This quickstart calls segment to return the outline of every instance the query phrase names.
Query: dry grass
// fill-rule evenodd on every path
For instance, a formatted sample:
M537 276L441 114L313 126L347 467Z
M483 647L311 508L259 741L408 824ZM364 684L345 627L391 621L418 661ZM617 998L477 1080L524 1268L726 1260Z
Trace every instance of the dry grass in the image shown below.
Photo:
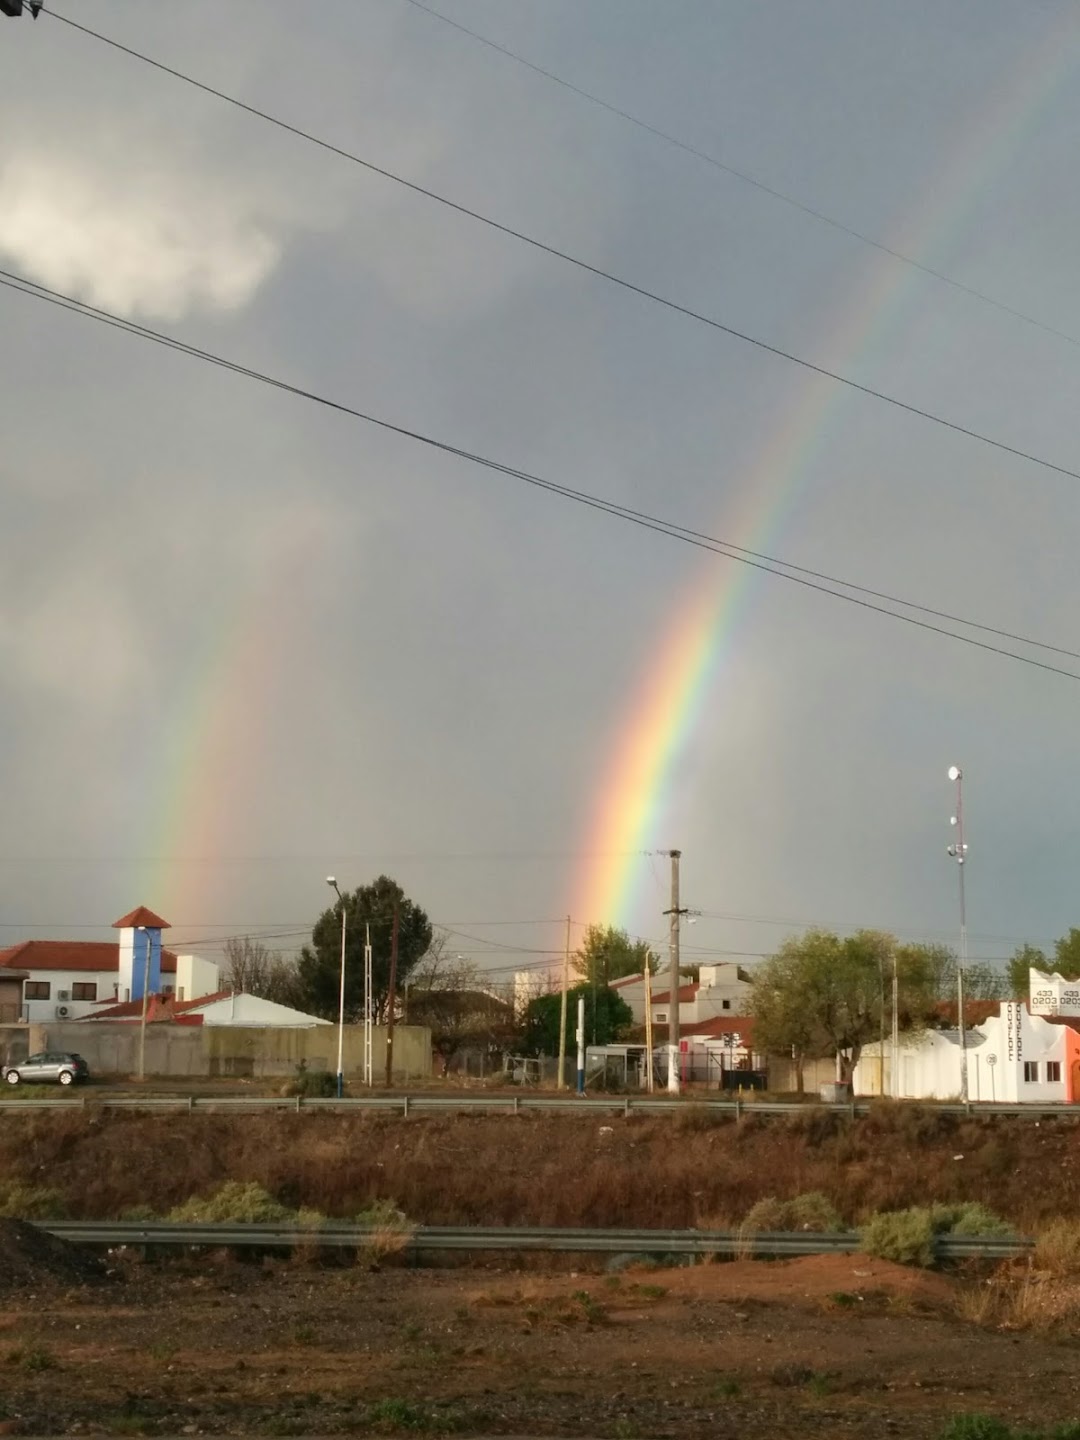
M956 1310L960 1318L984 1328L1059 1334L1075 1334L1080 1324L1080 1283L1074 1278L1056 1276L1030 1265L1004 1267L990 1278L981 1280L959 1291L956 1300Z
M948 1116L907 1106L885 1106L858 1120L808 1107L792 1117L749 1116L740 1124L703 1125L696 1111L676 1129L668 1115L605 1120L606 1136L595 1117L558 1114L416 1116L407 1120L375 1114L181 1114L162 1119L136 1113L6 1112L0 1124L0 1174L8 1184L37 1185L45 1174L60 1206L74 1218L113 1218L136 1204L159 1215L219 1189L226 1180L258 1186L291 1213L305 1206L329 1217L350 1218L392 1196L416 1223L700 1227L719 1217L741 1216L769 1195L782 1202L812 1191L823 1195L849 1226L878 1211L938 1203L986 1202L1019 1230L1037 1230L1062 1215L1080 1213L1080 1168L1071 1163L1080 1126L1071 1114L1035 1125L1025 1119Z

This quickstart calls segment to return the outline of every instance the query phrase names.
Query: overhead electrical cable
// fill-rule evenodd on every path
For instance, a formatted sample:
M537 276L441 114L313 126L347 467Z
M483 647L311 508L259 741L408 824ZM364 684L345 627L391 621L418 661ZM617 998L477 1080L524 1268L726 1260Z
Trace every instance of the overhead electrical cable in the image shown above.
M1073 680L1080 680L1078 673L901 612L853 592L861 587L827 576L828 583L796 572L794 567L784 568L785 562L753 558L755 552L745 552L727 542L586 492L552 481L354 407L244 365L56 291L8 271L0 270L0 286L211 364L339 413L566 499L700 549L732 559L748 567L929 632ZM1023 456L1035 464L1080 480L1080 473L1031 456ZM1020 454L997 441L967 430L968 434L992 447ZM1005 633L975 621L957 620L968 627L998 634ZM1022 642L1075 656L1077 652L1060 652L1062 648L1026 639ZM847 589L832 589L833 583Z
M43 11L86 35L284 131L504 235L663 308L846 387L959 434L993 444L996 449L1075 478L1072 471L1000 441L989 441L975 430L862 383L692 308L497 220L297 126L54 11Z
M409 4L457 31L585 100L743 183L865 245L954 289L967 296L1075 346L1080 346L1080 339L902 252L743 170L724 162L708 152L616 105L456 20L420 0L406 0Z

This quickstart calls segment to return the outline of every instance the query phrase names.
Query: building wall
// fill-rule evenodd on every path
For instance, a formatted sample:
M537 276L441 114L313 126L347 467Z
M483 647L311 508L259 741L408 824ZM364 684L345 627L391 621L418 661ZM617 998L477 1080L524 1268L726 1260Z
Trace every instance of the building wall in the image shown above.
M177 956L175 980L175 993L178 1000L191 1000L217 992L220 985L220 967L216 962L191 954ZM173 983L171 978L167 983Z
M302 1058L310 1069L337 1069L337 1028L332 1026L315 1028L196 1026L153 1024L146 1030L146 1066L148 1075L182 1077L247 1076L258 1078L293 1075ZM93 1075L130 1075L138 1072L139 1024L100 1021L93 1024L75 1023L31 1024L25 1054L49 1049L77 1052L85 1057ZM394 1077L397 1082L429 1078L432 1072L430 1031L424 1027L396 1026L394 1032ZM361 1026L345 1026L345 1072L347 1083L357 1084L363 1068L363 1031ZM385 1073L386 1027L374 1027L372 1048L375 1079L381 1084Z
M69 1010L69 1018L76 1019L95 1012L99 1005L92 1001L77 1001L70 998L75 985L87 983L97 985L97 1001L112 1002L117 996L118 972L114 970L93 972L83 971L37 970L27 967L28 983L42 981L50 985L50 998L46 1000L27 999L25 1003L27 1016L31 1022L49 1023L57 1019L57 1007L62 1005ZM66 992L68 999L60 1000L60 992ZM118 998L124 999L122 992Z
M23 1002L22 998L23 982L22 977L0 972L0 1024L15 1024L23 1019Z

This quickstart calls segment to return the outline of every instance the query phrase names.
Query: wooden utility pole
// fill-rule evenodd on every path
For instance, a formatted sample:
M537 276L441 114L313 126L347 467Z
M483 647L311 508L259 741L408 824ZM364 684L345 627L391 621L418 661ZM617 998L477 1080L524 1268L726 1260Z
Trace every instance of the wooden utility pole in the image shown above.
M566 1030L568 1019L568 1001L571 928L571 918L568 914L566 918L566 932L563 965L559 1044L558 1075L558 1089L567 1089L566 1072Z
M398 956L399 916L399 906L395 904L393 916L388 993L385 1081L387 1088L392 1085L393 1055L392 1051L395 1017L396 995L396 976Z
M652 1094L654 1087L652 1001L651 970L650 957L647 950L644 977L645 1028L646 1046L646 1079L648 1092Z
M680 906L679 866L681 851L674 849L668 852L671 862L671 907L665 912L669 917L670 986L669 1021L669 1067L668 1088L671 1093L678 1094L680 1090L680 1031L679 1008L680 972L680 931L681 917L685 912Z

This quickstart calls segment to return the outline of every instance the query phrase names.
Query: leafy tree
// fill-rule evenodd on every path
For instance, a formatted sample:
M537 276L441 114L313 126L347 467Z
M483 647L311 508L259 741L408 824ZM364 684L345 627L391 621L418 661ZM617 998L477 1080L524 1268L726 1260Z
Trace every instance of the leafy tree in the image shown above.
M500 987L508 992L500 995L471 961L449 953L448 936L443 932L435 937L427 953L413 970L408 987L407 1022L430 1027L433 1051L440 1057L445 1075L453 1057L462 1049L480 1049L489 1053L503 1050L512 1042L515 1029L514 1020L513 987Z
M586 984L606 986L617 979L632 975L643 975L647 963L652 973L658 972L659 960L644 940L632 941L626 931L615 927L595 924L588 926L581 946L572 958L572 963L577 974Z
M1066 936L1059 938L1055 943L1055 957L1052 969L1068 980L1080 979L1080 929L1072 926Z
M1053 973L1054 966L1042 950L1029 944L1024 944L1015 951L1008 961L1006 969L1008 988L1013 998L1019 1000L1025 999L1029 993L1029 971L1034 969L1044 974Z
M998 1001L1007 999L1009 995L1009 979L1005 972L983 962L977 962L968 965L965 971L965 995L972 1000Z
M388 994L392 931L395 907L399 916L397 978L399 991L431 945L434 930L426 914L391 877L383 876L343 897L346 917L345 1002L346 1019L353 1021L363 1018L365 930L369 926L372 949L372 992L374 1017L378 1022L385 1018ZM322 913L311 931L313 944L302 949L297 966L299 991L309 1012L332 1019L338 1015L341 962L342 900Z
M756 972L752 1002L756 1049L792 1053L801 1089L801 1068L806 1059L837 1056L839 1081L849 1083L865 1046L878 1040L891 1020L892 971L895 956L899 986L899 1005L902 1029L913 1030L925 1027L944 957L933 947L898 947L894 937L883 932L865 930L843 939L828 931L814 930L790 939Z
M585 1002L585 1034L590 1044L603 1045L613 1043L633 1024L633 1012L617 992L607 988L594 989L591 985L581 985L568 991L567 1010L566 1049L568 1056L574 1057L576 1046L575 1038L578 998L583 997ZM559 1053L559 1032L561 1009L561 993L556 993L534 998L527 1006L524 1019L523 1048L527 1054L554 1056Z

